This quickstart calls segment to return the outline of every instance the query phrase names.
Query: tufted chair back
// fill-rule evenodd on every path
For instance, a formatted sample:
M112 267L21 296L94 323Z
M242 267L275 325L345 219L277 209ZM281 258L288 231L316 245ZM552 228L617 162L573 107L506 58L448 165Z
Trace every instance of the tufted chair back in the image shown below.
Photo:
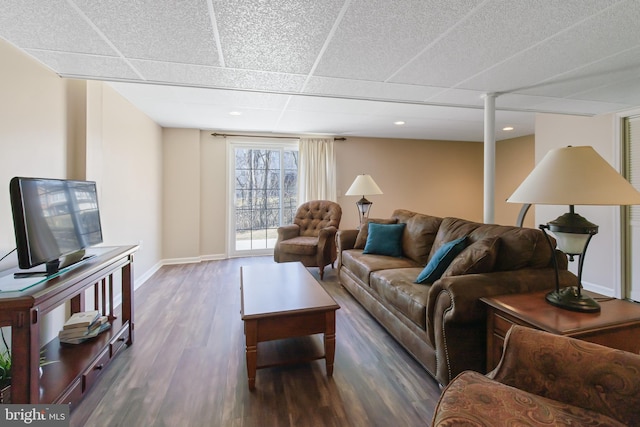
M301 262L308 267L318 267L321 280L323 277L324 267L330 264L332 266L337 257L335 237L341 219L342 211L340 205L334 202L326 200L317 200L304 203L298 208L292 224L279 227L277 240L274 249L274 262Z
M318 237L320 230L332 226L338 228L341 220L342 211L340 205L334 202L326 200L315 200L304 203L298 208L294 220L294 224L298 225L300 229L300 236L313 237Z

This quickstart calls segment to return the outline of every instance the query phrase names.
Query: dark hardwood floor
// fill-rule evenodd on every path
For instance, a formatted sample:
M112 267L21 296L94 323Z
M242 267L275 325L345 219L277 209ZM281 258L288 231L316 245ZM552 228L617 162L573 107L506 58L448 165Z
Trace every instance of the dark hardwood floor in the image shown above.
M245 363L243 325L240 316L239 274L241 265L273 262L271 257L233 259L163 267L135 292L135 342L112 362L71 416L71 426L181 426L412 426L429 425L440 391L437 384L338 283L335 269L328 268L321 282L342 308L336 312L336 355L333 378L326 377L324 360L258 370L255 391L248 391ZM288 351L283 342L273 346L280 351ZM319 279L318 269L311 268L312 274ZM321 336L309 338L321 342Z

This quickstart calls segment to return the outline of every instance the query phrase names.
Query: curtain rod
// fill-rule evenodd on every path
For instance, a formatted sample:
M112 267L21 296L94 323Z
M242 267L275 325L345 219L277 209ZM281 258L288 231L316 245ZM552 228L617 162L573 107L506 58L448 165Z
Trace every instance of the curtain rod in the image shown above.
M264 136L256 135L234 134L226 134L212 133L211 135L215 137L223 137L225 138L229 136L246 137L264 138L285 139L300 139L300 137L277 136ZM333 139L336 141L344 141L347 139L344 137L337 137Z

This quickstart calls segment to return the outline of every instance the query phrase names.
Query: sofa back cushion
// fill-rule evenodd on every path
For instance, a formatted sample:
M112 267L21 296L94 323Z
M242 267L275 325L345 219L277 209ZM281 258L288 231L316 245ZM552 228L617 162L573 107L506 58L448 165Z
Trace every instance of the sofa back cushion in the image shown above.
M493 271L506 271L524 268L543 268L551 265L551 250L542 231L537 229L478 223L461 219L448 217L443 219L432 247L430 257L445 243L467 235L470 244L491 237L500 236L500 241L497 256L494 263ZM551 236L553 246L556 240Z
M402 209L398 209L393 212L392 216L397 222L406 224L403 236L402 245L404 256L418 263L423 266L427 264L437 233L442 221L442 218L422 214Z
M442 277L451 276L456 276L468 274L488 273L493 271L495 266L501 241L499 236L491 236L476 241L467 246L449 265L442 275Z

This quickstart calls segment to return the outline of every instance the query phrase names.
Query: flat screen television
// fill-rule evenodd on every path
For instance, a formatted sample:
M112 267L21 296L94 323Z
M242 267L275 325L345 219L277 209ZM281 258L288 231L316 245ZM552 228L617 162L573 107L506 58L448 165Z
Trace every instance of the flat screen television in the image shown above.
M16 276L45 274L50 275L57 273L61 267L61 262L69 259L76 262L81 260L86 248L99 244L103 241L96 186L95 182L70 180L16 177L10 181L10 193L19 267L23 269L31 269L42 264L46 264L46 271L17 273Z

